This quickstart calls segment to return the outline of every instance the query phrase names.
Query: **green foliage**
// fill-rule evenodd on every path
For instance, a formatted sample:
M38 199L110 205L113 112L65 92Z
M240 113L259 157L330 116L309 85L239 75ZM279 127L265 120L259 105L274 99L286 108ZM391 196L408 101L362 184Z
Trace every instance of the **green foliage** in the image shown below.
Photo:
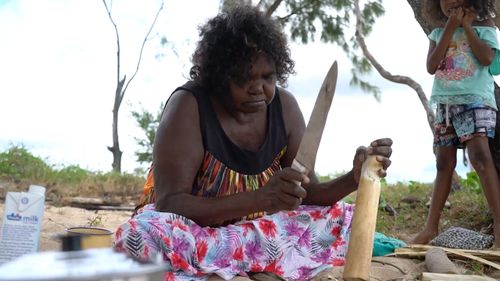
M482 186L478 175L475 171L471 171L466 174L466 178L465 179L461 179L461 184L468 190L477 194L482 194L483 192Z
M87 218L87 226L90 227L100 227L104 226L102 219L102 216L98 215L94 217L91 217Z
M61 199L65 197L80 196L108 196L139 197L144 183L144 173L139 176L126 173L121 174L114 172L105 173L88 171L76 165L64 166L58 169L55 165L49 165L42 159L35 156L22 145L13 145L5 151L0 153L0 178L11 183L5 191L25 191L28 185L34 183L42 185L47 188L47 198L56 203Z
M327 182L339 176L338 174L319 175L318 174L316 175L320 183L321 182Z
M381 178L380 180L381 186L382 188L387 187L387 182L386 178Z
M152 162L152 154L154 141L156 133L161 117L162 112L164 107L164 103L160 104L160 108L156 114L151 113L142 108L140 112L135 111L131 112L132 115L135 119L139 128L141 128L144 134L144 138L135 138L138 145L142 148L140 151L136 151L135 154L139 163L148 163Z
M71 165L60 169L61 170L55 172L56 174L57 181L67 183L78 183L83 181L92 175L90 172L76 165Z
M125 186L130 184L131 183L137 183L138 179L139 178L135 175L127 173L119 173L112 171L113 172L103 173L105 174L99 173L94 175L93 177L95 178L96 182L99 182L105 185L112 186ZM144 182L144 178L140 177L138 181L142 184Z
M472 260L474 261L471 261L466 265L467 267L471 272L470 274L480 275L484 275L485 269L485 265L480 262L476 261Z
M23 145L14 145L4 152L0 153L0 177L6 177L15 180L29 179L38 180L45 178L52 178L53 174L53 170L52 167L45 163L41 158L33 156Z
M408 185L408 189L410 193L414 193L416 192L424 186L422 183L416 181L412 181L410 180Z
M429 210L426 204L433 189L433 183L423 183L412 181L407 184L402 182L392 185L383 188L381 195L385 202L383 203L392 207L398 212L394 216L381 208L378 213L376 231L404 240L408 242L414 235L423 229L427 216ZM448 200L451 204L451 208L445 208L441 214L440 227L440 231L444 230L452 226L458 226L478 231L492 222L491 214L488 210L486 200L482 194L471 193L467 188L453 192L449 195ZM417 200L412 203L404 202L403 198L413 198Z
M356 17L354 0L326 0L322 1L312 0L288 0L282 2L284 7L273 14L281 24L289 29L291 38L293 40L299 41L305 44L316 39L319 37L321 41L338 45L347 55L353 64L351 85L358 86L364 91L373 94L379 100L380 91L379 88L362 79L360 75L369 73L372 67L368 60L361 54L355 36ZM363 36L367 36L372 30L372 28L377 18L384 15L385 11L381 0L370 0L365 2L364 6L360 7L361 21L361 32ZM267 0L260 1L265 10L269 9L275 1Z

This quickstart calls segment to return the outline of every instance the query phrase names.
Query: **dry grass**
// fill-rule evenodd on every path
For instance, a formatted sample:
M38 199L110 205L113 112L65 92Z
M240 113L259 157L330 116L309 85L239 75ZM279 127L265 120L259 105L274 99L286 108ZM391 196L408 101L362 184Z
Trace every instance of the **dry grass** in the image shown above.
M399 184L383 187L382 194L383 200L378 214L377 227L377 231L407 241L411 240L414 234L420 231L424 225L428 211L427 203L432 193L432 184L425 184L413 182L407 185ZM458 226L478 231L489 232L488 226L493 222L487 206L486 201L482 193L476 190L472 190L465 185L462 189L451 193L448 199L450 203L450 207L444 209L441 217L440 226L441 231L453 226ZM390 206L396 210L396 214L392 215L386 206Z

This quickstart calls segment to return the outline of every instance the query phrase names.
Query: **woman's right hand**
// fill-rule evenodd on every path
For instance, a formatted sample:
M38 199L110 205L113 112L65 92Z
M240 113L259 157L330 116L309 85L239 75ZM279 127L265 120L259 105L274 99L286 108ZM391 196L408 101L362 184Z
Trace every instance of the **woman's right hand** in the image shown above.
M295 210L300 205L307 194L306 190L301 186L296 183L305 184L309 183L309 178L305 175L296 171L289 167L287 167L273 175L265 185L257 190L256 195L256 202L261 210L269 213L273 213L284 210Z

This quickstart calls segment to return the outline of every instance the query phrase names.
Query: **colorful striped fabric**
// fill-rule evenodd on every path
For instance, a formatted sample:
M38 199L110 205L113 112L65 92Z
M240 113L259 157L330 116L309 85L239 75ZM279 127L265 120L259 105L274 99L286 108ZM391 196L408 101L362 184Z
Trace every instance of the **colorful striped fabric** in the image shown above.
M206 151L202 165L200 168L191 192L194 195L206 197L217 197L256 190L267 182L271 176L281 169L280 160L286 150L285 146L276 157L271 166L259 174L253 175L248 175L240 173L231 169L213 156L210 152ZM145 205L153 203L155 198L154 193L154 182L152 169L151 168L144 186L143 198L141 203L137 209L139 209ZM264 211L259 213L251 214L240 219L251 219L264 216ZM226 224L240 220L238 219L226 222Z

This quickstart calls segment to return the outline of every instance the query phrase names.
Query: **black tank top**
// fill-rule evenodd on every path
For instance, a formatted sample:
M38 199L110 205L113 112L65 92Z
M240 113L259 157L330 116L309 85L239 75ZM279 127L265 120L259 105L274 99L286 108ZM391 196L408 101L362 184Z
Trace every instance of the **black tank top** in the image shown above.
M192 93L196 99L198 106L201 133L205 150L211 154L229 168L241 174L252 175L258 174L264 171L270 167L275 159L286 146L287 142L287 137L282 112L282 107L277 87L274 98L268 106L267 111L267 130L265 139L257 151L250 151L239 147L231 141L224 131L218 119L208 94L204 92L191 81L176 89L177 90L182 89Z

